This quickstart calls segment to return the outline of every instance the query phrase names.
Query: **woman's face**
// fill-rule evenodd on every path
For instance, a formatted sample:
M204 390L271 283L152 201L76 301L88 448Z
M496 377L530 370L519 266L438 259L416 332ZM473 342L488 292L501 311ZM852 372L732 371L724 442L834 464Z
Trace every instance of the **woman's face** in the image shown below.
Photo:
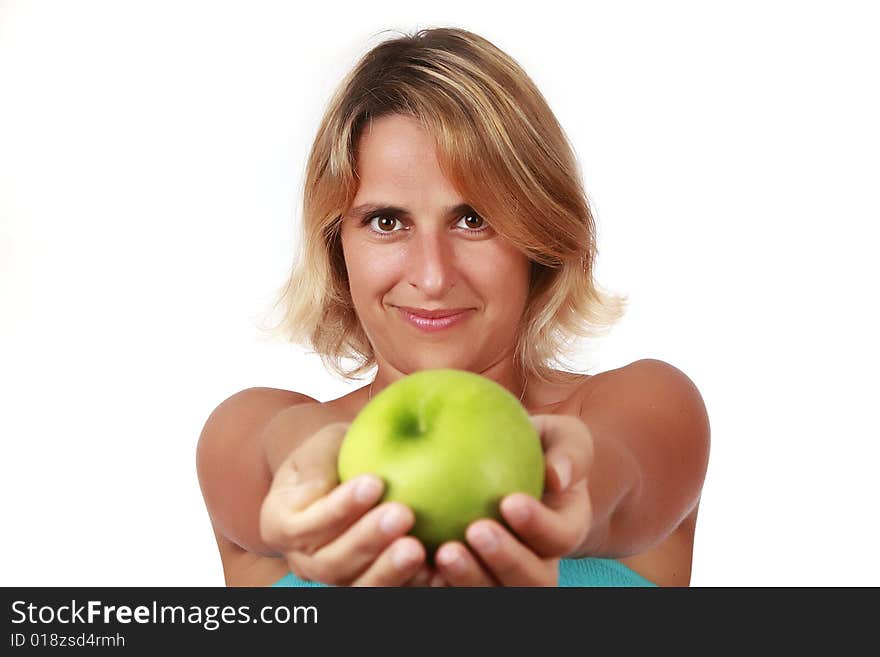
M359 189L341 225L341 240L355 309L380 363L406 374L429 368L446 367L482 372L512 355L518 326L527 298L530 266L528 258L505 239L495 233L486 219L474 213L441 173L431 138L414 119L392 114L366 124L358 145ZM426 319L418 312L448 314L454 310L458 314L447 319Z

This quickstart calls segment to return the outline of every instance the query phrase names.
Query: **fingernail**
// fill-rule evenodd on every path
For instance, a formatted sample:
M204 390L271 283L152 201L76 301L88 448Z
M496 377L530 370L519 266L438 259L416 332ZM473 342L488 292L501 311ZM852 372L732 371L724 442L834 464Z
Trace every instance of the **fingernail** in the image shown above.
M404 529L407 519L406 513L399 506L393 506L383 514L380 522L380 526L383 532L390 535L398 533Z
M472 530L469 537L469 541L478 548L481 552L488 553L494 552L498 547L498 540L493 531L488 527L481 525Z
M566 489L570 482L572 465L568 457L562 456L554 460L553 468L554 468L560 487L560 491Z
M354 496L357 502L364 504L369 502L376 498L382 488L381 483L375 478L371 476L362 476L356 484L354 491Z
M413 565L418 560L419 556L417 548L409 542L396 546L392 556L392 560L394 565L398 570L402 570Z
M525 523L531 515L531 511L528 504L521 500L514 500L514 501L504 505L505 516L509 518L514 523L519 525Z
M446 550L438 554L438 563L443 567L449 570L453 575L462 575L465 567L464 561L459 554L452 550Z

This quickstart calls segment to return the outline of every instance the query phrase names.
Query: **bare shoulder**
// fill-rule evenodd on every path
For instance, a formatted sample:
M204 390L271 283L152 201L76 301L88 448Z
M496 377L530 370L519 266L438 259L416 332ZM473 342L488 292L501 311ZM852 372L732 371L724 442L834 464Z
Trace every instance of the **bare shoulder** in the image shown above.
M269 551L260 538L259 529L259 509L271 483L271 472L267 464L260 438L263 429L272 418L286 409L299 406L320 405L318 401L303 393L267 387L254 387L237 392L224 400L211 412L204 425L197 444L196 463L200 487L218 542L228 541L245 550L262 555Z
M260 509L273 480L273 466L283 459L303 440L328 423L350 420L355 411L349 395L339 399L321 402L305 394L287 390L261 387L243 390L224 400L211 414L200 436L197 457L199 481L211 521L227 586L264 586L276 581L288 571L284 560L262 541L259 529Z
M691 397L695 402L697 398L702 402L701 396L695 384L687 374L675 366L665 361L651 358L645 358L630 363L626 365L599 373L591 377L582 379L576 389L580 401L587 402L597 390L604 395L636 390L655 390L664 389Z
M708 463L710 434L709 419L700 391L688 375L676 366L658 359L641 359L619 368L600 373L580 385L576 394L580 414L593 432L609 436L626 444L638 458L643 477L639 506L641 527L652 525L653 534L664 537L644 551L619 560L661 586L685 586L689 584L696 521L699 501Z
M628 444L650 460L642 463L661 468L655 474L663 473L680 481L687 474L690 481L689 492L682 491L695 502L705 474L710 442L710 427L708 413L700 391L688 375L678 368L664 361L655 359L641 359L625 366L597 375L583 387L579 400L581 415L610 433L627 437ZM673 464L687 467L686 471L672 468Z
M574 396L581 414L606 417L610 420L638 425L646 436L664 427L666 434L674 426L676 433L691 442L694 448L702 446L707 451L710 433L709 418L702 395L692 379L680 369L669 363L656 359L640 359L621 367L600 373L583 382L577 387Z
M225 424L231 422L246 424L263 421L267 413L274 413L291 406L319 402L306 394L289 390L267 387L252 387L237 392L223 400L211 413L205 425L206 428L211 428L215 425Z

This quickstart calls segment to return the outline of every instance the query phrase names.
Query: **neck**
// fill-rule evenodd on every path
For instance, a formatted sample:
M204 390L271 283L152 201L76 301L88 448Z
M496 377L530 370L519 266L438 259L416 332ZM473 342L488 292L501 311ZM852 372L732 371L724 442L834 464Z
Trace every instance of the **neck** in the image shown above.
M528 382L515 365L512 354L507 354L503 358L483 369L474 372L492 380L505 388L526 406L528 401ZM378 369L375 377L372 383L367 388L367 401L392 383L413 372L404 372L394 367L382 358L377 357Z

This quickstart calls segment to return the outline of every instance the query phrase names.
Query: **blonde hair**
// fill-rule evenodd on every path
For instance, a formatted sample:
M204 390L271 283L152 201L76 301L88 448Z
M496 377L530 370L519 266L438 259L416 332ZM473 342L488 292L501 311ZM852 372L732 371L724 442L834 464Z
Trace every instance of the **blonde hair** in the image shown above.
M375 366L375 356L352 303L339 235L340 224L357 192L356 151L360 132L367 121L395 113L416 118L433 138L442 172L471 207L532 260L529 294L519 330L514 356L523 375L557 383L572 374L552 369L574 350L575 339L603 335L623 315L627 297L603 293L592 279L597 252L595 224L572 148L548 104L531 79L513 59L484 38L461 28L424 29L382 42L365 54L340 84L327 107L310 152L305 175L299 252L274 307L281 305L284 313L271 333L315 349L328 369L353 380ZM342 366L345 358L356 361L352 369Z

